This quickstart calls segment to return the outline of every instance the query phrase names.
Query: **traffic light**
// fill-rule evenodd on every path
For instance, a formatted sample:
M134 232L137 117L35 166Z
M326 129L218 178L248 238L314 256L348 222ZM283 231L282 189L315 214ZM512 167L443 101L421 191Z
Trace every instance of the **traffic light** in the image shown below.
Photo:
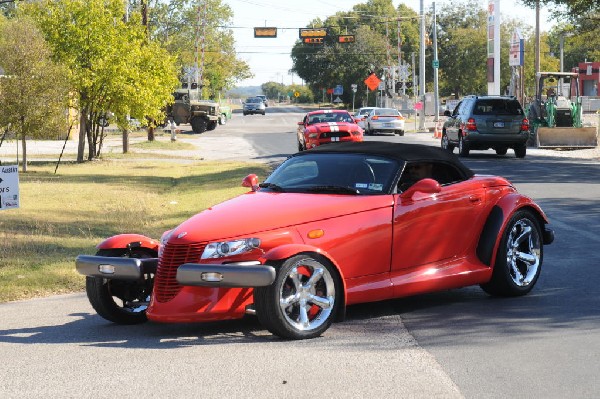
M275 27L255 27L254 30L254 37L257 38L276 38L277 36L277 28Z
M323 44L323 37L308 37L304 38L304 43L307 44Z
M338 38L338 42L341 43L351 43L355 42L355 36L353 35L339 35Z

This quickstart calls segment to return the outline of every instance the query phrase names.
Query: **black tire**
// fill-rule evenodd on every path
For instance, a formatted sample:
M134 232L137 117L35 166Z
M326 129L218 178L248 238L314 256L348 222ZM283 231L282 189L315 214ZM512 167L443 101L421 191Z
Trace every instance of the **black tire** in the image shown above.
M400 136L404 136L404 130L401 130L397 131L397 134Z
M86 292L90 303L97 313L106 320L119 324L129 325L147 322L146 312L147 306L151 296L154 279L154 275L146 275L143 281L127 281L111 279L104 279L100 277L86 277ZM131 249L131 256L127 249L98 250L97 256L118 257L148 258L157 256L156 252L143 248Z
M517 146L514 148L515 156L518 158L524 158L526 155L526 145L524 144L522 145Z
M207 122L204 118L200 117L193 117L190 122L194 133L202 133L206 131L207 129Z
M218 124L218 121L209 121L207 125L207 131L210 131L215 130Z
M441 148L451 153L452 153L455 147L455 145L450 143L449 139L446 133L444 132L442 133L441 144Z
M496 258L491 280L487 283L480 285L482 289L490 295L508 297L521 296L529 293L536 283L542 268L543 258L543 242L541 229L537 219L529 210L519 210L511 217L502 235Z
M220 115L219 120L218 118L218 123L221 125L225 125L227 122L227 117L224 115Z
M257 316L262 325L275 335L288 339L306 339L318 337L328 329L335 318L342 301L342 285L335 269L328 261L322 261L315 257L301 254L287 259L278 267L277 276L274 283L266 287L258 287L254 289L254 298Z
M499 147L495 148L496 155L506 155L507 151L507 147Z
M264 117L266 113L264 112L262 112L262 114Z
M245 112L243 112L243 116L246 116L248 114Z
M459 138L458 147L459 155L462 157L468 157L469 155L470 150L467 143L464 142L463 137L462 137L459 132Z

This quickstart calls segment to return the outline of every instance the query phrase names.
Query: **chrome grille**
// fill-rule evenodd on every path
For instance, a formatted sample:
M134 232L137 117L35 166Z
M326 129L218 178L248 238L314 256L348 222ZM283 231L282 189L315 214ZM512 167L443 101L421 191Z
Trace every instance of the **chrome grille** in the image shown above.
M162 252L161 258L159 259L157 271L155 278L154 291L155 299L159 302L167 302L173 298L178 294L182 287L176 280L176 275L178 267L185 263L198 263L207 243L178 244L166 244Z

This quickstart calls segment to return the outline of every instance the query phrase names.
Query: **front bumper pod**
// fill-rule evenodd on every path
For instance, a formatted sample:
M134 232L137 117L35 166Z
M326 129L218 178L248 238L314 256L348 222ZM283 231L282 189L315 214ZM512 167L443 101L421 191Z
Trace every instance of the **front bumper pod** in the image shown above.
M81 274L93 277L100 277L109 279L130 280L137 280L142 278L144 274L151 273L156 273L158 262L158 258L146 258L142 259L83 255L79 255L76 259L76 270Z
M259 287L271 285L275 279L276 273L274 267L254 262L238 262L240 263L220 264L208 264L186 263L178 267L176 277L179 284L186 286L229 287Z

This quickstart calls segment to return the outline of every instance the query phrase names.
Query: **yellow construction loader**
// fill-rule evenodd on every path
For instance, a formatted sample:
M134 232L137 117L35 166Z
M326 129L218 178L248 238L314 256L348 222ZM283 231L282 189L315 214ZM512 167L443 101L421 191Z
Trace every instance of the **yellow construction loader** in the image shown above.
M530 105L528 117L533 130L533 137L537 146L541 148L592 148L598 146L598 133L596 127L582 127L582 115L581 98L579 94L578 73L556 72L538 72L536 76L537 89L535 101Z

